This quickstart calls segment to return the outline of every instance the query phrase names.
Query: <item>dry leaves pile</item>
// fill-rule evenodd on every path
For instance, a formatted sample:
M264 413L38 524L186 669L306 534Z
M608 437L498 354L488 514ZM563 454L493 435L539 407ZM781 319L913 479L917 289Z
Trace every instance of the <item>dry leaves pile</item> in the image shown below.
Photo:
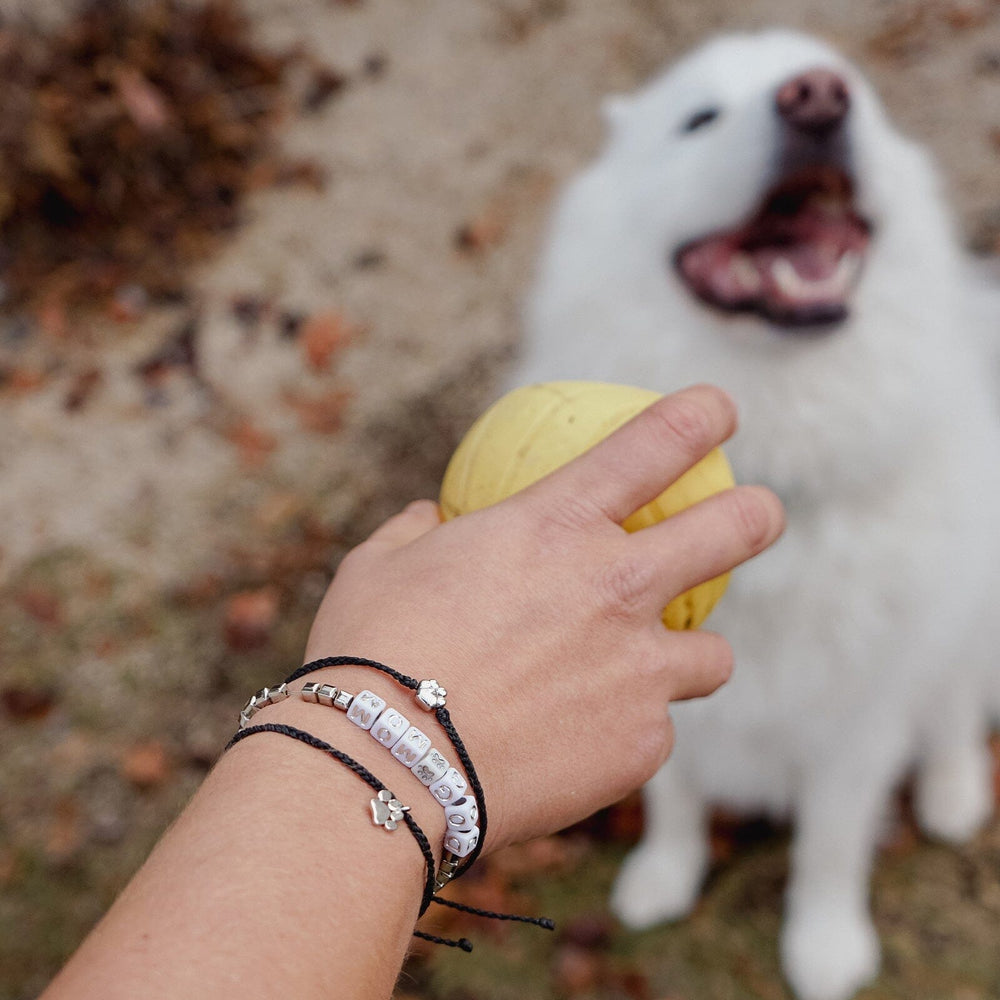
M157 299L182 295L181 266L205 255L239 220L242 197L252 189L284 182L322 183L316 165L282 161L270 146L271 131L285 109L283 79L290 64L302 55L272 55L253 46L246 21L229 0L213 0L195 5L169 0L130 3L125 0L93 0L53 33L10 24L0 29L0 77L4 82L4 113L0 118L0 273L7 305L42 299L76 302L111 295L122 288L138 287ZM313 66L309 89L299 103L312 111L344 83L332 70Z

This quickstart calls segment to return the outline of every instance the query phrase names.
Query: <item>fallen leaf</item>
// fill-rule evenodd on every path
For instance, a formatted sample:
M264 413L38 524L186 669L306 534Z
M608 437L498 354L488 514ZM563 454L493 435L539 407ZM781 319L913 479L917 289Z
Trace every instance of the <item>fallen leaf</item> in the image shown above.
M155 739L130 745L123 753L120 759L120 770L123 777L134 786L140 789L150 789L161 786L168 779L171 769L170 760L166 749L161 741Z
M0 848L0 886L7 886L12 882L17 871L17 859L14 851L10 847L4 846Z
M130 323L135 322L141 318L148 307L149 295L141 285L129 284L116 289L108 308L109 314L114 321L120 323Z
M278 161L273 183L278 186L288 186L300 184L309 188L318 193L324 189L326 182L326 174L324 169L317 161L309 159L295 160Z
M135 371L147 381L157 381L170 369L179 368L195 373L197 366L197 337L199 324L196 318L189 318L182 323L180 327L170 334L158 348L135 366Z
M559 931L560 940L585 950L602 950L607 948L611 941L614 928L614 921L606 912L578 914L567 923L561 924Z
M951 2L945 3L942 10L945 19L954 30L964 30L975 27L980 27L989 20L991 12L989 4L980 0L951 0Z
M3 371L2 385L19 394L26 394L40 389L46 381L45 373L36 369L14 367Z
M231 303L231 310L234 316L240 324L249 329L256 328L264 317L270 310L270 304L262 297L250 294L235 296Z
M18 721L38 720L47 716L55 704L56 699L54 690L46 687L9 686L0 691L0 702L9 716Z
M41 306L38 312L38 326L44 335L53 339L64 339L68 331L68 322L65 304L60 298L53 296L46 300Z
M601 957L591 952L570 944L561 946L556 950L552 964L552 972L555 988L561 993L572 995L593 992L601 980L603 963Z
M302 106L305 111L315 113L322 109L331 98L343 89L347 82L346 76L331 68L322 66L314 67L308 86L302 100Z
M338 432L342 428L344 412L353 395L351 391L343 389L334 389L316 396L302 396L289 392L284 395L285 402L297 413L301 425L305 430L326 434Z
M145 132L157 132L165 128L170 122L171 116L162 92L134 67L125 66L119 68L116 74L116 82L120 98L128 114L139 129Z
M506 235L507 225L505 218L496 208L489 208L477 218L460 226L456 232L454 238L456 247L460 250L471 254L480 253L501 243Z
M21 591L16 595L15 600L19 607L37 621L47 625L58 625L62 619L61 603L56 593L46 587L38 586L31 586Z
M63 799L58 802L54 813L49 822L44 844L44 851L51 863L63 864L70 860L80 849L84 842L83 826L79 809L74 800Z
M223 626L226 644L235 651L244 652L264 647L270 640L272 631L277 619L279 607L279 595L276 588L269 586L258 589L243 591L232 595L226 603Z
M331 359L352 340L356 330L338 314L331 312L323 312L310 317L302 326L299 337L307 362L315 371L329 371Z
M102 375L100 370L96 368L90 368L78 374L74 379L64 400L64 409L68 412L76 412L82 409L101 381Z
M653 993L649 978L646 974L635 970L628 970L614 973L610 978L609 986L616 991L621 993L632 1000L653 1000ZM677 996L672 1000L681 1000ZM663 1000L671 1000L671 998L663 998Z
M274 435L256 426L248 420L243 420L225 430L225 437L236 446L242 463L249 468L257 468L261 466L278 446L278 440Z

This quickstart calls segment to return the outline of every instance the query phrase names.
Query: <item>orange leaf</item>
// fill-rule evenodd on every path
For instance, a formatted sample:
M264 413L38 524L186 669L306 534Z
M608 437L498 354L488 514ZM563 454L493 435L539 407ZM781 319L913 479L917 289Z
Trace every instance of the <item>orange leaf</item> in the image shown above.
M317 314L306 321L301 330L300 338L308 363L315 371L328 371L333 356L349 343L356 331L337 313L328 312Z

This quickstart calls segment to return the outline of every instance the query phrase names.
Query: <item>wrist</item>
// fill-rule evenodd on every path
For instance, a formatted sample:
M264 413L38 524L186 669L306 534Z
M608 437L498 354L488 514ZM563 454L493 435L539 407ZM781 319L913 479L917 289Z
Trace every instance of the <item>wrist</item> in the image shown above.
M426 734L433 748L451 749L432 716L417 719L417 711L404 710L400 689L390 680L356 667L322 668L288 685L288 697L255 714L247 725L252 726L270 723L291 726L317 738L348 755L370 772L405 808L427 837L437 866L441 861L446 823L443 808L428 791L428 786L376 739L371 731L353 723L344 711L325 704L304 700L300 692L306 684L329 685L351 694L370 691L390 705L407 712L406 719ZM368 789L358 780L358 802L374 827L374 811L369 802L377 796L375 789Z

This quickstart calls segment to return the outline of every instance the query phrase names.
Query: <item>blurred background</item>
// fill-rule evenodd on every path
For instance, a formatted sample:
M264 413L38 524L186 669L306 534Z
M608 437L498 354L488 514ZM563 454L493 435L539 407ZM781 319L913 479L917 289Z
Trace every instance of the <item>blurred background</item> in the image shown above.
M125 883L216 758L247 695L300 663L306 630L339 555L412 497L434 495L448 456L470 421L493 397L518 341L519 313L551 201L560 184L599 147L601 97L633 87L707 34L740 28L787 24L822 34L866 68L901 127L937 152L967 244L984 258L1000 255L1000 4L993 0L418 0L156 0L76 6L67 0L0 3L0 1000L33 998ZM492 909L551 914L560 924L557 934L438 915L434 929L474 937L475 955L418 949L396 995L446 1000L550 996L671 1000L784 999L776 943L786 859L784 832L757 821L716 816L709 888L690 921L641 935L624 934L603 908L613 870L641 828L641 805L633 798L563 835L502 853L453 888L455 898ZM972 1000L1000 996L1000 824L961 852L927 845L914 833L905 798L886 834L875 880L875 909L885 949L883 977L861 997Z

